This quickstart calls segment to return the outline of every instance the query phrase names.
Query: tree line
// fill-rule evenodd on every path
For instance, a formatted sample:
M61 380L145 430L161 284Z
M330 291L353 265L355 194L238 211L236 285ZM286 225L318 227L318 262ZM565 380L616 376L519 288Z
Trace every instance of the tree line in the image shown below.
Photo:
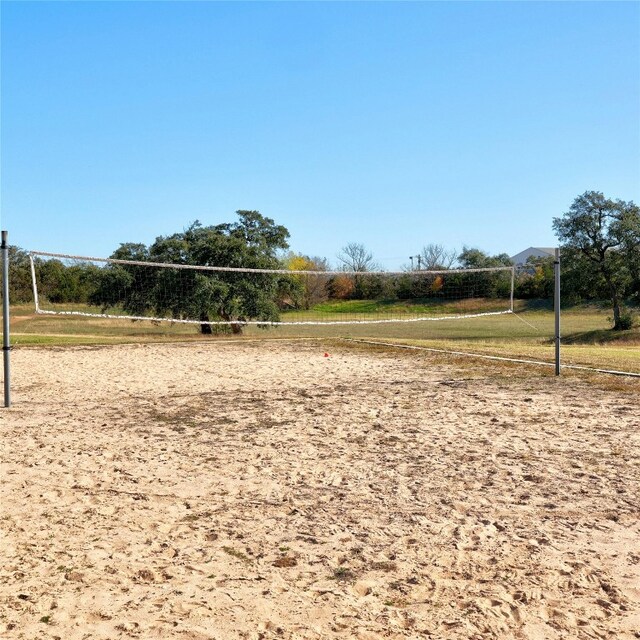
M106 308L118 306L133 316L155 315L177 318L187 316L199 318L203 333L211 333L212 317L229 322L232 331L240 331L242 320L276 321L284 309L308 309L326 300L373 299L396 298L410 300L436 295L447 297L454 289L469 288L471 294L486 297L509 296L511 281L497 274L453 274L445 278L415 278L415 269L405 265L405 274L392 278L371 272L381 271L372 253L359 243L350 243L337 254L338 270L352 272L353 276L287 275L205 272L190 270L156 269L110 263L104 268L88 262L66 265L58 259L37 260L39 295L55 303L81 303ZM612 307L614 328L629 328L632 322L630 308L640 303L640 209L632 202L606 199L601 192L590 191L576 197L568 212L552 221L562 249L563 301L570 304L607 299ZM289 250L289 230L256 211L239 210L238 221L205 227L196 221L184 231L159 238L152 244L124 243L109 257L127 261L322 272L331 268L326 258L306 256ZM489 255L476 248L464 247L460 253L432 243L423 248L418 262L423 270L441 270L511 266L508 254ZM554 295L553 258L531 258L515 280L515 298L548 299ZM12 245L10 249L10 297L13 304L32 300L29 254Z

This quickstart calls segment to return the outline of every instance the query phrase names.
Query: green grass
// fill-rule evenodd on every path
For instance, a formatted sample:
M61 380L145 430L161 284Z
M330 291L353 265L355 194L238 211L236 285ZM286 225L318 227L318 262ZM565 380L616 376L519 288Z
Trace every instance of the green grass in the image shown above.
M153 323L149 321L136 321L74 316L36 315L30 305L16 305L11 307L11 332L12 344L20 346L37 345L100 344L126 342L162 341L180 339L199 339L195 325L185 325L165 323Z
M498 311L507 309L507 302L503 299L481 299L454 301L430 298L407 300L394 299L388 300L351 300L329 301L315 305L313 309L308 311L288 311L282 314L283 320L292 321L314 320L319 314L335 316L336 320L350 319L342 316L358 316L358 319L377 319L386 315L401 316L426 316L468 314L483 311Z
M305 338L349 338L402 343L433 348L553 362L554 315L547 302L516 301L516 313L461 320L313 326L297 325L261 329L254 326L246 327L243 335L251 339ZM11 331L12 344L16 346L52 346L184 341L222 341L225 337L200 336L197 325L186 325L72 316L35 315L29 305L12 306ZM563 363L630 371L640 373L640 329L610 331L610 310L604 306L591 305L562 309ZM343 320L356 313L373 318L383 317L394 306L383 301L350 301L321 306L335 319ZM461 312L461 303L430 305L419 303L412 306L412 312L448 314ZM283 319L309 319L311 311L284 314Z

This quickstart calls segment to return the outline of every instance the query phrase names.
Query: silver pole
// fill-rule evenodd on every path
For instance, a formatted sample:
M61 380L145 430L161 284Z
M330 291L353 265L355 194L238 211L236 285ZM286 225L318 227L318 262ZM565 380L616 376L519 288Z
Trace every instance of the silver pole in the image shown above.
M32 287L34 300L35 310L36 314L40 312L39 304L39 300L37 288L36 274L35 270L34 257L30 253L29 257L30 263L30 267L32 279Z
M515 266L513 266L511 272L511 279L510 302L510 311L513 312L514 310L514 300L515 278Z
M560 376L560 344L561 340L560 333L560 248L555 248L554 273L555 277L554 298L555 324L555 375Z
M4 406L7 408L11 406L10 387L10 346L9 323L9 256L7 238L8 234L6 230L2 230L1 234L2 270L3 294L3 346L4 378Z

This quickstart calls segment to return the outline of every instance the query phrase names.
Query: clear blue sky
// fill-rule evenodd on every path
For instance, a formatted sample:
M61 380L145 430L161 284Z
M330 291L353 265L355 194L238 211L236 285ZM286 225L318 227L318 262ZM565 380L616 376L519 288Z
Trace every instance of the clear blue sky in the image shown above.
M124 241L151 243L157 236L179 231L197 218L208 225L234 220L236 209L256 209L290 229L292 250L334 259L347 242L363 242L386 268L397 268L430 242L460 249L465 244L493 253L515 253L529 246L555 246L551 219L565 212L577 194L594 188L611 197L638 201L640 192L640 4L608 2L345 3L91 2L2 2L1 226L10 231L10 241L25 248L99 256L108 255Z

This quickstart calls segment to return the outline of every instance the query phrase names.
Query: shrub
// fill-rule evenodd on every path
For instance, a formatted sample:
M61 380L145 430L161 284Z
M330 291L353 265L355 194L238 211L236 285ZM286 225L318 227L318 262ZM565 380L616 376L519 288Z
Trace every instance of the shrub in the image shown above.
M618 328L620 330L627 330L632 329L635 323L635 318L631 311L625 310L621 312Z

